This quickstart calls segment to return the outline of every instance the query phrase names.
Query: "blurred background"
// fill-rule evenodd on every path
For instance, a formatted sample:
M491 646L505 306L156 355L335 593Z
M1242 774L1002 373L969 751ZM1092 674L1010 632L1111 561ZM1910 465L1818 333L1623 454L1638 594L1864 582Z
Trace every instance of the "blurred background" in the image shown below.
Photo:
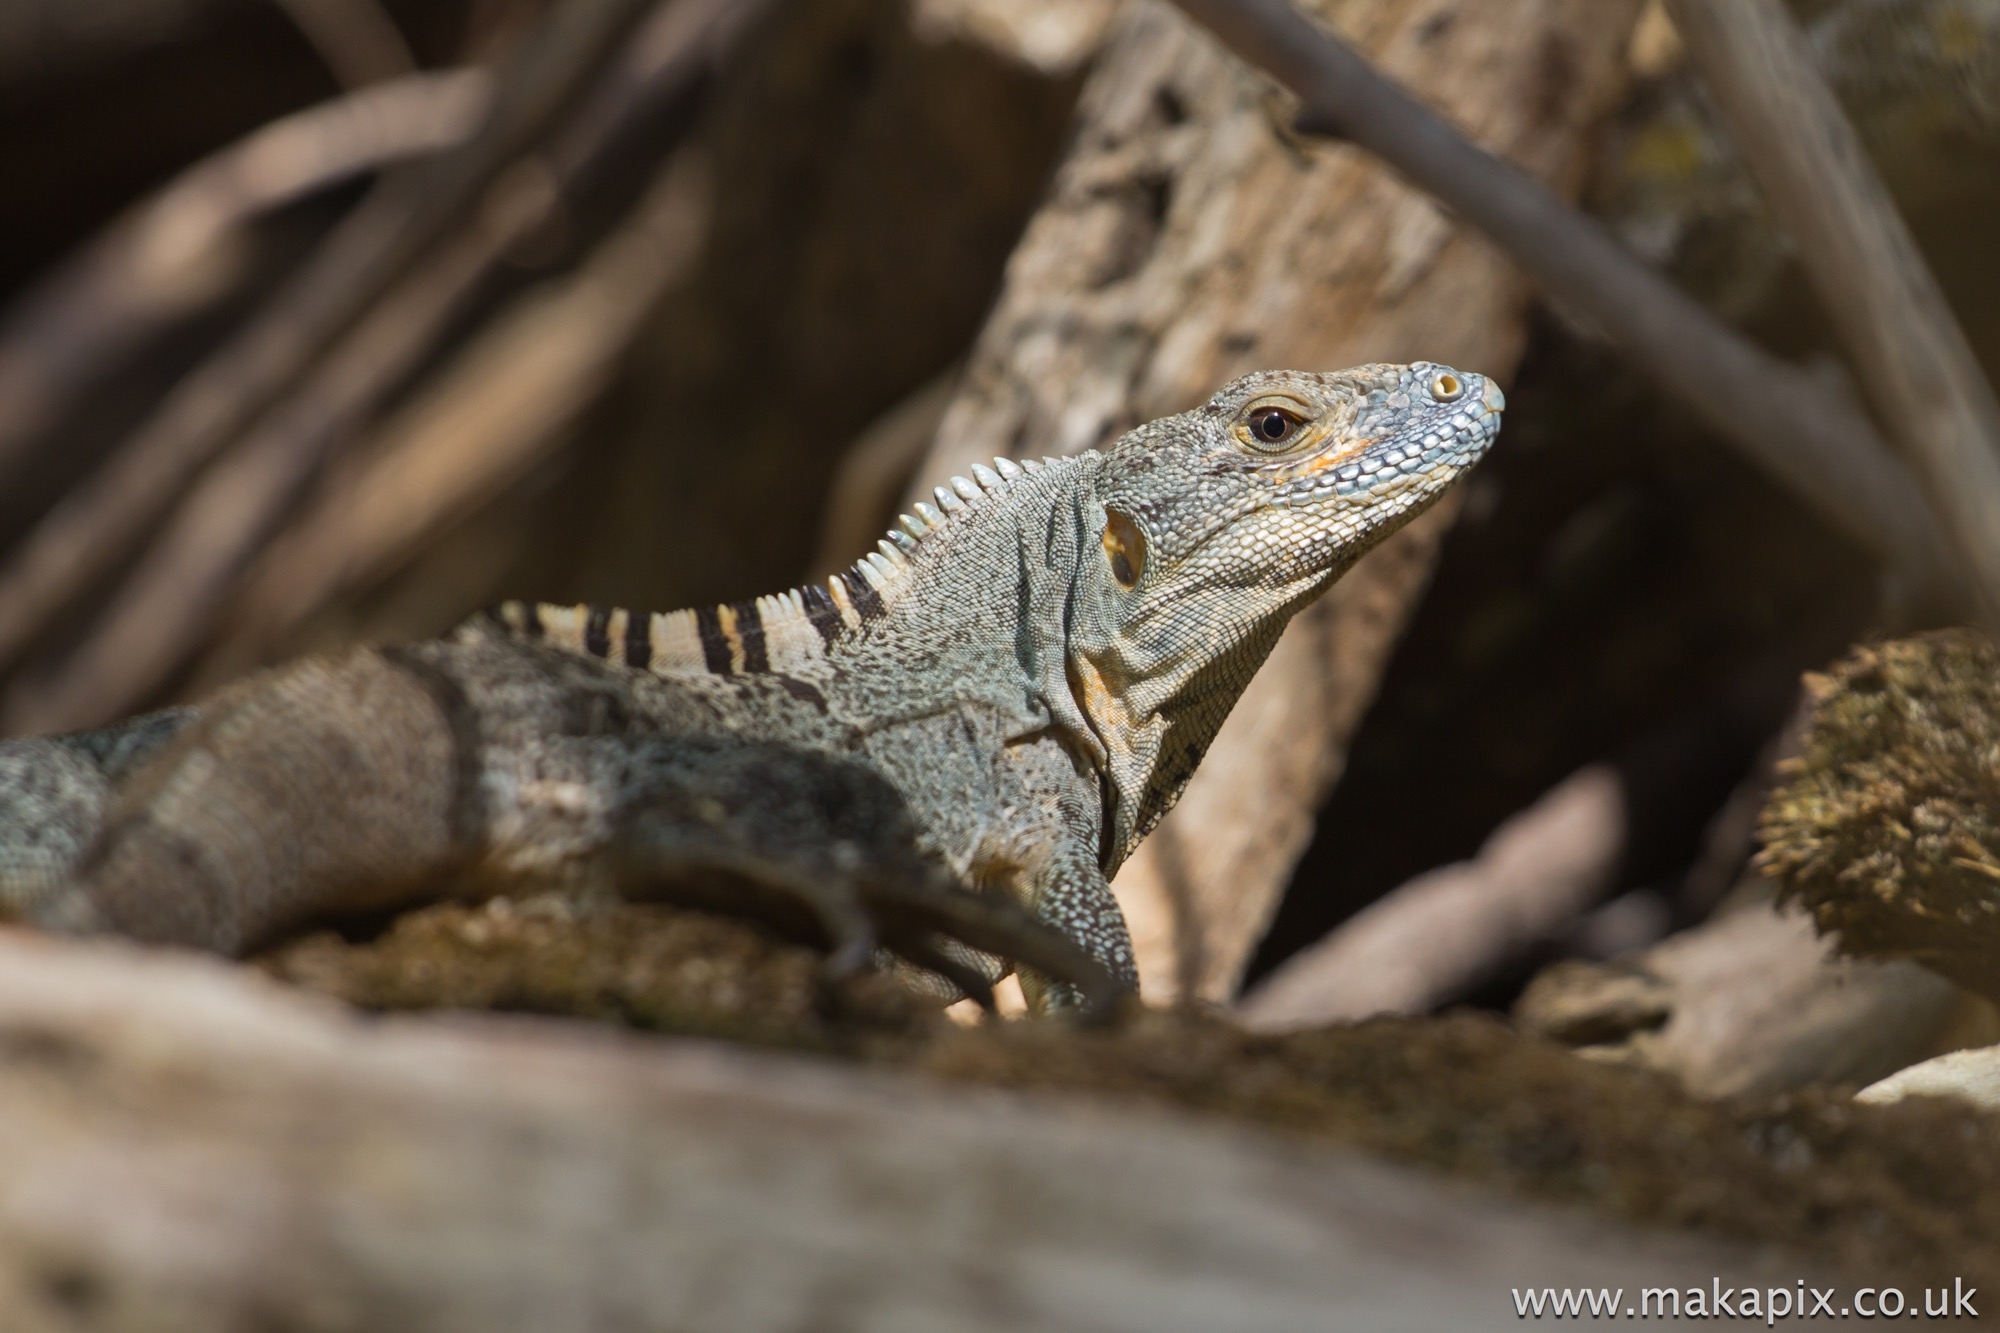
M70 730L201 693L255 668L347 642L428 636L507 596L663 609L764 593L828 573L867 550L907 496L982 458L1072 452L1197 401L1242 369L1432 358L1499 375L1510 397L1505 437L1458 499L1378 553L1292 633L1182 808L1119 880L1155 996L1234 1001L1403 896L1459 874L1505 910L1420 978L1367 976L1364 938L1316 1018L1471 1002L1505 1009L1549 964L1621 958L1706 921L1744 888L1756 811L1807 671L1861 637L1925 619L1872 559L1661 396L1580 318L1537 297L1493 248L1353 147L1298 136L1286 97L1164 5L1132 0L10 0L0 30L0 734ZM1725 319L1847 393L1833 334L1660 7L1632 0L1327 0L1306 6L1480 143L1551 183ZM2000 4L1981 0L1800 0L1793 9L1990 375L2000 354Z

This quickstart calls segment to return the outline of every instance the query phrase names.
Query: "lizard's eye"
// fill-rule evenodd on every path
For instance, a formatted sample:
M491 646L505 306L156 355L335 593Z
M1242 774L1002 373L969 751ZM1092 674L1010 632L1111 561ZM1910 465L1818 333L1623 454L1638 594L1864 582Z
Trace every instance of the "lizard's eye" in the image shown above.
M1276 407L1260 407L1253 410L1248 419L1249 431L1256 445L1266 448L1283 445L1295 437L1304 424L1303 419L1295 413Z
M1464 382L1455 374L1447 371L1438 373L1432 377L1429 386L1430 395L1437 401L1444 402L1454 401L1465 392Z

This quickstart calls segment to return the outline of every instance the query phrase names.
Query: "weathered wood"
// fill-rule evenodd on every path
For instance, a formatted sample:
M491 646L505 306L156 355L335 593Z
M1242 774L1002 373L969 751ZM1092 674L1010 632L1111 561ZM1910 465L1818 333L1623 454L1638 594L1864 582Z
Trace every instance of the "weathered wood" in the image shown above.
M1007 284L918 480L925 485L997 455L1075 453L1140 421L1193 405L1229 376L1260 366L1320 367L1427 357L1506 377L1520 354L1524 289L1503 260L1359 151L1293 137L1283 97L1174 11L1150 3L1130 10L1086 88L1072 150L1009 267ZM1117 887L1133 926L1149 995L1227 998L1276 903L1411 604L1427 577L1449 509L1408 528L1296 622L1215 744L1182 804L1119 876ZM1525 0L1469 6L1425 0L1349 0L1320 8L1392 74L1434 101L1485 144L1563 189L1575 183L1584 128L1622 81L1621 53L1637 5Z
M1872 1104L1891 1104L1913 1097L1954 1097L1989 1110L2000 1109L2000 1046L1988 1046L1947 1053L1908 1067L1862 1089L1856 1095L1856 1101Z
M1427 1013L1573 922L1613 884L1628 835L1625 797L1615 768L1595 763L1575 773L1495 830L1474 858L1435 868L1391 891L1320 941L1290 958L1244 997L1236 1011L1245 1024L1262 1031L1286 1031L1388 1013Z
M1181 1114L963 1088L820 1062L517 1019L364 1019L209 959L5 933L0 941L0 1327L32 1333L79 1327L224 1333L273 1328L438 1331L863 1328L1152 1330L1517 1327L1510 1287L1684 1287L1756 1278L1789 1288L1800 1270L1715 1243L1665 1237L1451 1184L1340 1151Z
M925 40L944 40L977 43L1016 62L1052 76L1068 75L1097 54L1119 6L1119 0L913 0L909 10L912 27Z
M1519 1026L1600 1058L1661 1070L1701 1097L1768 1096L1810 1083L1867 1083L1956 1046L1994 1040L1992 1010L1916 963L1841 959L1801 911L1774 911L1759 901L1673 937L1629 960L1605 964L1562 963L1536 978L1515 1008Z

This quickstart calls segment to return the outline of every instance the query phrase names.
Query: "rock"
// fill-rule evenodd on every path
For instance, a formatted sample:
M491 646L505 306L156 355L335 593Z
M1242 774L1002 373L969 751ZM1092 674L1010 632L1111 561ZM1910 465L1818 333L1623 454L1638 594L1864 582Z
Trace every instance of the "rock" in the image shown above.
M1986 1109L2000 1109L2000 1045L1952 1052L1905 1068L1859 1091L1856 1101L1886 1105L1919 1096L1955 1097Z

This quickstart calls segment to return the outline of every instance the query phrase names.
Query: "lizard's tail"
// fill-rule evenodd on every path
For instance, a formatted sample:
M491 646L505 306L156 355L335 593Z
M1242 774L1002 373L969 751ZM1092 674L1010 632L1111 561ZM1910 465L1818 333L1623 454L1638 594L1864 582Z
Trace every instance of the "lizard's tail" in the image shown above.
M201 717L118 792L100 832L67 885L35 906L29 919L49 929L110 933L237 954L313 916L395 906L467 855L465 829L477 826L461 808L471 798L462 739L455 735L450 685L393 650L364 650L329 659L308 661L244 683L205 706Z

